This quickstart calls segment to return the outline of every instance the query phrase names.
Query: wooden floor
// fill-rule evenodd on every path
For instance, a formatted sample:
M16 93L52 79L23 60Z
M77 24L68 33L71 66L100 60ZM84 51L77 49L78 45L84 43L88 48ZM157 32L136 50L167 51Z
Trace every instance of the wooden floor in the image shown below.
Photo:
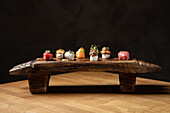
M170 83L153 80L146 79L142 78L137 78L136 92L131 94L123 94L119 92L119 86L118 75L104 72L76 72L72 73L69 73L52 76L50 80L50 86L47 94L35 94L33 95L29 92L27 80L17 82L2 84L0 86L0 113L15 113L19 112L34 113L170 113Z

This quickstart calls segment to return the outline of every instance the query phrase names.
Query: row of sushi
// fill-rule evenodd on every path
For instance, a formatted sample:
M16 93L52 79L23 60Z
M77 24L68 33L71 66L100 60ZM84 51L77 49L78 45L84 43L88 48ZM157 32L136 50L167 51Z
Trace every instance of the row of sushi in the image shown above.
M74 51L70 51L70 50L66 52L62 49L60 49L56 51L56 58L61 59L64 61L74 61L75 56ZM90 61L96 61L98 60L98 56L99 52L98 48L96 45L91 45L89 54L90 56ZM102 58L105 59L110 58L111 51L110 53L109 48L110 47L103 47L101 51L100 52L102 54ZM125 51L120 51L118 54L119 61L120 60L129 60L129 52ZM76 53L76 57L79 59L81 59L85 58L85 50L82 46ZM46 50L44 54L43 55L43 60L48 61L48 60L52 60L53 58L53 54L50 53L50 50ZM64 56L67 59L63 59Z

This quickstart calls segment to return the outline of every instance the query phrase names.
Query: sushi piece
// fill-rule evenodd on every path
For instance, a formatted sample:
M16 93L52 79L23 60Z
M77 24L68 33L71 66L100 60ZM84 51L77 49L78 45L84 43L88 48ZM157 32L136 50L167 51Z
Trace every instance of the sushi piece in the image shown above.
M98 61L98 52L99 54L98 47L95 45L91 45L89 54L90 56L90 61Z
M103 47L101 52L100 53L102 54L102 58L110 58L111 51L110 53L109 48L110 47Z
M53 60L53 54L50 53L50 50L46 50L44 54L43 55L43 60L48 61Z
M71 61L74 61L74 57L75 57L74 51L69 51L71 50L68 51L64 54L65 58Z
M62 59L65 51L62 49L60 49L56 51L56 58Z
M85 58L85 50L82 46L76 53L76 57L80 59Z
M127 51L120 51L118 54L118 59L121 60L129 60L129 52Z

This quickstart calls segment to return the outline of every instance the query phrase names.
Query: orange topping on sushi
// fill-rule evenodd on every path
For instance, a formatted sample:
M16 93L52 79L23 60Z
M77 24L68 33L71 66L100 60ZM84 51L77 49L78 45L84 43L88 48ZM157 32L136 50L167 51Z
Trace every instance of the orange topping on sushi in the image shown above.
M103 47L101 52L100 50L101 55L102 54L111 54L110 50L109 52L109 47Z
M65 51L62 49L60 49L56 51L56 54L64 54Z
M76 57L79 58L85 58L85 50L82 46L76 53Z

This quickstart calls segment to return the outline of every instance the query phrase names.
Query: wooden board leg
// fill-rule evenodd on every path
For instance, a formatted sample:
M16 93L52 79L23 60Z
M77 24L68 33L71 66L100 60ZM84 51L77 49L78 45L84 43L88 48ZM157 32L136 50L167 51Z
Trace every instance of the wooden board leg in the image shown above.
M120 89L121 92L134 92L135 90L136 78L136 74L128 73L120 73L119 75Z
M29 87L30 91L32 94L41 93L46 93L47 91L47 90L49 83L50 75L42 73L37 73L39 74L29 74L28 77Z

